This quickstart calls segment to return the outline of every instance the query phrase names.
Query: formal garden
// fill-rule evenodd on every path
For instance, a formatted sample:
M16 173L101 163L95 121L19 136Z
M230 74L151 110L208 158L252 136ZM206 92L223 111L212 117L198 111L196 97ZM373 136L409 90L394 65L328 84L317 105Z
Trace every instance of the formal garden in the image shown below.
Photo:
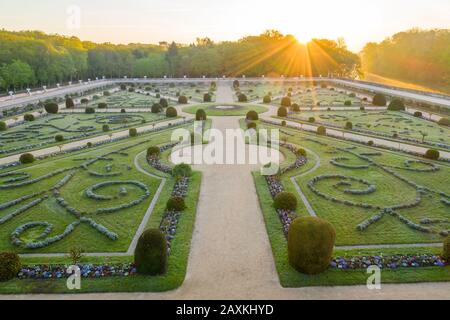
M204 110L207 116L242 116L246 115L250 111L254 111L258 113L265 113L269 109L260 105L246 104L244 103L228 104L208 103L206 104L198 105L194 105L183 108L183 112L191 114L196 114L198 110Z

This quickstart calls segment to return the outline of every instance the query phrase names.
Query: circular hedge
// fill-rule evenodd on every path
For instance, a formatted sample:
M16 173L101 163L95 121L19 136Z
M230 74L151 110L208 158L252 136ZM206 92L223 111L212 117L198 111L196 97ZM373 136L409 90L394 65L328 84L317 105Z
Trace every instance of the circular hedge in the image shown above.
M19 256L15 253L7 252L2 252L4 253L0 253L0 282L8 281L13 279L16 277L20 270L21 266L21 264Z
M248 100L247 96L246 95L241 93L241 94L238 95L238 101L241 102L247 102Z
M387 101L386 97L382 94L376 94L373 98L372 102L374 106L386 106L387 102Z
M405 110L405 106L403 100L399 99L395 99L391 101L388 107L388 110L391 111L403 111Z
M190 177L192 174L192 169L190 165L182 163L175 166L172 170L172 176L174 176L176 178Z
M425 154L425 158L433 160L438 160L440 157L440 152L437 150L433 149L429 149Z
M267 103L265 104L271 103L272 100L270 95L266 95L265 97L264 95L263 102L263 103Z
M246 120L255 121L259 120L259 116L257 112L253 110L252 110L248 112L246 116Z
M319 274L327 270L331 261L336 237L335 231L331 224L324 220L314 217L305 217L294 220L289 229L288 238L288 256L290 265L299 272L311 275Z
M50 114L54 114L58 113L58 108L59 110L58 104L52 102L44 105L44 108L46 112Z
M444 240L443 247L443 251L442 256L447 262L450 261L450 236L449 236Z
M177 111L176 109L172 107L168 107L166 110L166 117L173 118L177 117L178 115Z
M147 157L156 158L158 158L160 156L160 152L161 152L160 148L156 146L152 146L147 149Z
M166 208L168 209L166 210L172 210L177 212L181 212L185 210L186 209L186 205L184 199L181 197L171 197L167 202Z
M33 114L25 114L24 116L24 120L26 121L30 121L30 122L35 120L35 118Z
M277 112L278 117L287 117L288 111L287 113L287 108L285 107L280 107Z
M326 135L326 128L323 126L319 126L317 129L317 134L322 135Z
M139 134L138 133L136 128L130 128L129 131L129 136L131 137L135 137Z
M206 102L211 102L212 100L212 98L210 94L209 93L205 93L203 97L203 101Z
M283 97L281 101L281 106L284 107L290 107L291 105L291 98L289 97Z
M150 229L143 232L138 241L134 255L134 262L139 274L154 276L164 274L167 269L167 243L164 235L159 229Z
M56 142L60 142L64 141L64 136L59 134L55 136L55 140Z
M29 164L34 162L35 161L35 157L30 153L25 153L20 156L19 161L23 164Z
M276 209L287 210L292 210L290 211L296 210L297 206L297 199L294 194L287 192L281 192L275 196L274 201L274 206Z
M7 125L4 121L0 121L0 131L6 131L7 129Z
M206 113L204 109L198 109L196 112L196 121L203 121L207 119L207 117Z
M180 104L187 104L188 102L188 100L186 96L181 95L180 97L179 95L178 102Z

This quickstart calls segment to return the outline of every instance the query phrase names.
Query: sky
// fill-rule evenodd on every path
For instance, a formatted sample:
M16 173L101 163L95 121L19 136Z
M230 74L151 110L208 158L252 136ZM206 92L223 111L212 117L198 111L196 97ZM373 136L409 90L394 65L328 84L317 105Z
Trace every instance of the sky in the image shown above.
M450 28L450 0L324 0L314 1L292 0L107 0L24 0L6 1L2 0L0 4L0 27L9 30L35 30L79 37L80 39L98 42L125 43L157 43L161 41L175 41L179 43L193 43L197 37L208 37L215 41L236 40L247 35L257 35L268 29L276 29L285 34L291 34L304 43L312 38L345 39L350 50L359 52L367 42L380 41L398 32L417 27L424 29L435 28Z

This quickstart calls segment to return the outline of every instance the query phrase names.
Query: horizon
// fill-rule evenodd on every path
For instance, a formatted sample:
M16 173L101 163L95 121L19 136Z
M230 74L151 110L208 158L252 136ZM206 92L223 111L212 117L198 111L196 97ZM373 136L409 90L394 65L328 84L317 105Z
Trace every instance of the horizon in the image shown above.
M449 28L447 13L450 9L450 2L443 0L435 0L433 7L418 0L411 1L399 0L394 3L384 0L362 6L355 0L344 0L338 4L328 0L319 4L295 2L296 11L291 9L289 0L280 0L277 7L290 9L274 11L268 0L256 1L252 0L242 3L232 0L227 3L211 3L204 0L191 1L187 3L180 0L174 0L169 4L160 0L156 0L151 3L139 0L126 4L126 8L118 0L109 1L107 9L98 1L80 0L76 2L64 0L58 2L43 0L38 3L27 0L20 0L13 3L0 3L1 11L9 14L0 14L2 21L1 28L10 31L36 30L46 33L77 37L81 40L99 43L125 44L157 44L163 41L184 44L194 43L197 38L208 37L215 42L236 41L246 36L260 34L266 30L275 29L286 35L290 34L297 38L299 42L306 43L313 38L334 40L343 37L350 51L360 52L366 43L379 42L397 33L415 28L424 29ZM56 18L42 20L46 11ZM303 15L304 11L317 12L317 14ZM126 9L129 16L124 17L122 12ZM29 8L25 13L19 10L24 7ZM364 23L364 28L354 28ZM368 14L375 18L367 19Z

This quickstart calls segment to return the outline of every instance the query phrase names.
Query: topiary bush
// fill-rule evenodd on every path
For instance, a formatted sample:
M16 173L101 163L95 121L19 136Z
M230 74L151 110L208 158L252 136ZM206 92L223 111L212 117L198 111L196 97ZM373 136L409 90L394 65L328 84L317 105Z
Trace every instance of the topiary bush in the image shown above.
M270 104L272 100L270 95L265 95L263 99L263 103L268 104L269 102Z
M21 268L21 264L19 256L15 253L7 252L2 252L4 253L0 253L0 282L3 282L11 280L15 278L19 272Z
M160 98L159 104L160 104L162 108L167 108L169 105L168 100L164 98Z
M188 102L188 98L185 96L181 95L180 97L179 95L178 102L180 104L187 104Z
M58 108L59 110L58 104L52 102L44 105L44 108L46 112L50 114L54 114L58 113Z
M252 129L256 130L257 128L257 126L255 122L249 122L247 125L247 129L250 129L248 130Z
M19 161L23 164L29 164L34 162L35 161L35 157L30 153L25 153L20 156Z
M376 94L373 98L372 102L374 106L386 106L387 102L387 101L386 97L382 94Z
M300 112L300 106L298 104L294 103L291 107L294 112Z
M75 106L74 102L72 98L68 97L67 99L66 97L65 105L67 109L70 109L75 107Z
M367 142L368 147L369 146L373 146L374 145L374 141L371 140Z
M443 258L448 262L450 262L450 236L447 236L445 240L444 239L443 248L442 258Z
M423 117L423 116L422 112L416 111L415 113L414 111L414 116L419 118Z
M211 102L212 100L212 98L210 94L209 93L205 93L203 96L203 102L208 103L206 102Z
M238 95L238 101L241 102L247 102L248 100L247 96L246 95L241 93L241 94Z
M297 199L294 194L287 192L280 192L275 196L274 201L274 206L276 209L285 210L289 210L293 211L296 210L298 204Z
M201 109L198 109L196 112L196 121L202 121L207 120L207 116L205 110Z
M336 237L336 233L332 225L326 221L315 217L305 217L303 218L298 218L290 225L288 236L288 256L290 265L299 272L311 275L319 274L325 272L329 267L332 257Z
M64 141L64 136L59 134L55 136L55 140L56 142L60 142Z
M35 120L35 118L33 114L26 114L23 116L25 121L29 121L30 122Z
M348 100L347 99L344 103L345 106L352 106L352 101Z
M147 157L150 158L159 158L160 154L160 148L156 146L152 146L147 149Z
M164 274L167 269L167 242L163 233L157 229L150 229L143 232L138 241L134 254L134 263L139 274L154 276Z
M139 134L138 133L136 128L130 128L129 131L129 136L131 137L135 137Z
M315 118L314 117L310 117L308 120L309 123L315 123Z
M186 205L184 199L181 197L171 197L167 202L166 208L168 209L166 210L172 210L177 212L181 212L185 210L186 209Z
M178 116L177 111L176 109L172 107L168 107L166 110L166 117L173 118L177 117Z
M172 176L176 178L190 177L192 174L192 169L190 165L181 163L183 164L176 165L172 170Z
M246 120L252 121L256 121L259 120L259 116L257 112L252 110L250 111L246 114Z
M158 103L154 103L156 104L153 104L151 108L151 112L155 114L160 113L162 110L162 106Z
M287 117L288 112L286 107L280 107L277 112L278 117Z
M450 126L450 119L448 118L441 118L438 122L439 125L446 126Z
M4 121L0 121L0 131L6 131L7 129L7 125Z
M317 134L322 135L326 135L326 128L323 126L319 126L317 129Z
M291 105L291 98L289 97L283 97L281 101L281 106L286 107L290 107Z
M110 129L109 125L105 124L102 126L102 131L105 132L111 131L110 130Z
M353 129L353 125L352 122L347 122L345 126L345 129L348 130L352 130Z
M106 109L107 107L107 103L99 103L98 106L99 109Z
M440 152L437 150L433 149L429 149L425 154L425 158L433 160L438 160L440 157Z
M91 107L87 107L86 109L85 107L85 113L87 114L91 114L95 113L95 109Z
M399 99L394 99L389 103L388 110L391 111L403 111L405 110L405 106L403 100Z

